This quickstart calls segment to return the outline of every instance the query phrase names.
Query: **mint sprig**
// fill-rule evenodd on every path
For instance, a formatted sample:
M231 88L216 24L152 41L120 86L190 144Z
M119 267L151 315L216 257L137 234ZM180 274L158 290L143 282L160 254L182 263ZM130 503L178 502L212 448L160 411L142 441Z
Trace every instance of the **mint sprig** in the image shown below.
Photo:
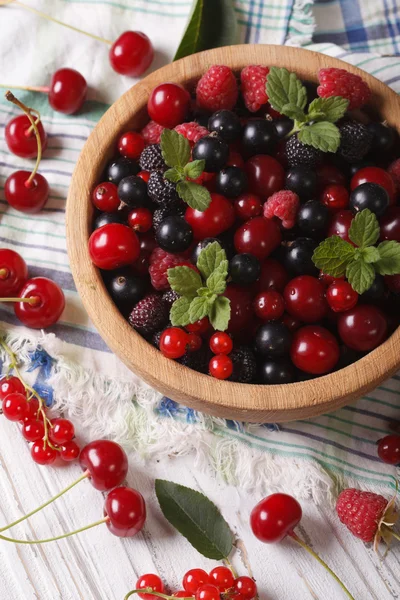
M362 294L370 288L374 281L376 274L385 275L400 274L400 243L393 241L385 241L376 246L380 232L379 223L376 215L366 208L357 214L353 220L349 229L349 238L355 246L337 236L332 236L321 242L314 252L313 261L316 267L332 277L346 277L353 288L358 294Z
M223 331L227 329L230 317L230 300L222 295L225 291L228 274L228 262L225 251L218 242L213 242L201 251L197 263L200 274L186 266L180 266L168 269L168 280L173 290L181 296L173 304L170 311L170 319L173 326L184 326L208 316L214 329Z
M170 168L164 173L164 177L170 181L177 184L176 189L180 198L192 208L202 212L206 210L210 204L211 198L209 191L204 187L187 179L197 179L203 173L205 165L205 160L200 160L190 161L191 153L191 147L189 142L184 136L173 130L164 129L161 135L160 143L162 155L165 163Z
M349 104L348 100L338 96L327 98L317 98L310 103L307 112L305 108L307 103L307 90L295 73L291 73L285 68L272 67L267 77L266 90L271 106L276 110L294 120L294 126L291 134L298 132L298 139L303 143L314 147L325 152L336 152L340 143L340 131L334 123L344 116Z

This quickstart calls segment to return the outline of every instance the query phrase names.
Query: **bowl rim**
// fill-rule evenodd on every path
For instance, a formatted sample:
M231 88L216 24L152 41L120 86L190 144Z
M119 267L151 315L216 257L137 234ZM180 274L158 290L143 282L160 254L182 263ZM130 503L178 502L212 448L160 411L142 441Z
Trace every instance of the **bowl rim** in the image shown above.
M395 92L371 75L338 59L306 49L272 45L237 45L202 52L169 64L155 71L125 92L105 113L94 129L83 147L73 174L67 200L66 213L67 246L73 277L81 299L94 325L112 351L133 371L161 392L204 412L251 421L284 420L320 414L341 406L362 395L395 372L400 364L400 327L395 331L383 344L356 362L338 371L306 381L277 385L244 384L218 380L190 369L168 359L130 327L113 302L106 289L98 269L91 263L87 249L93 211L90 195L99 175L110 156L118 133L128 129L134 114L140 115L145 110L149 91L162 80L190 84L198 78L209 64L228 64L234 71L248 64L273 64L294 70L303 78L310 80L310 64L315 74L311 79L316 81L316 72L323 66L342 68L362 76L370 86L375 96L374 108L378 110L388 105L395 109L386 118L389 123L400 130L400 101Z

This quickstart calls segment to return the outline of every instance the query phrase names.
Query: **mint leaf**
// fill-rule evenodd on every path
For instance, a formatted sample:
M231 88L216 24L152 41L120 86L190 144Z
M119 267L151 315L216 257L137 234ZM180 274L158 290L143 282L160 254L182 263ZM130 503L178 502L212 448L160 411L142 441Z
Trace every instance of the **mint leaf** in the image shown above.
M206 296L204 297L209 297L213 294L211 293L208 287L202 287L197 290L197 295L201 297Z
M361 250L362 254L362 258L365 262L369 264L378 262L380 258L380 253L378 249L374 246L370 246L365 248Z
M311 146L324 152L336 152L340 143L340 135L339 130L334 124L327 121L321 121L308 126L303 127L298 133L298 139L303 143Z
M225 291L226 287L226 281L228 273L228 260L222 260L215 270L213 271L207 279L206 284L209 290L214 294L221 294Z
M306 116L303 110L296 105L292 103L287 103L289 104L285 104L282 108L282 113L289 117L290 118L297 121L302 122L306 120Z
M393 241L385 241L379 244L378 249L380 255L380 259L376 262L374 266L378 273L382 275L394 275L400 273L400 243Z
M202 212L207 209L211 202L211 196L209 191L204 187L200 185L193 182L186 181L182 181L177 184L176 190L180 198L186 202L191 208L198 210Z
M200 271L203 277L207 279L211 274L218 266L222 261L226 260L226 253L225 251L218 242L213 242L207 245L200 253L199 257L197 261L197 267Z
M215 330L224 331L227 329L229 323L231 311L230 304L230 300L223 296L218 296L216 299L209 312L209 317L211 325L213 326Z
M339 96L334 96L327 98L317 98L312 101L308 109L308 121L327 121L334 123L344 116L349 104L348 100Z
M375 271L372 266L361 259L362 260L353 261L349 263L346 269L346 276L349 282L352 287L358 294L362 294L368 290L371 286L374 281L375 277Z
M379 223L375 214L368 209L364 209L355 216L351 223L349 230L349 237L352 242L361 248L372 246L378 241L380 233Z
M334 277L340 277L344 275L346 270L346 266L353 260L355 250L353 246L338 236L331 236L319 244L319 246L314 251L312 259L316 267L325 273Z
M190 159L191 149L189 141L182 135L173 130L168 129L164 129L161 135L161 150L164 161L170 167L184 167Z
M271 67L267 77L266 90L271 105L274 109L283 114L283 108L285 105L292 104L303 110L307 102L307 94L306 89L295 73L291 73L285 68Z
M196 179L203 173L205 166L205 160L195 160L190 162L185 166L184 171L185 176L191 179Z
M193 298L197 295L197 291L202 285L202 281L200 275L193 269L187 266L178 266L173 268L168 269L167 274L168 281L173 291L174 291L181 295Z
M200 297L196 297L191 301L189 311L190 323L194 323L207 315L209 310L209 298L205 296Z
M176 168L170 168L172 169L168 169L164 174L164 177L168 180L174 183L176 183L182 180L184 178L183 177Z
M190 323L189 310L191 302L190 298L183 297L176 299L170 310L170 320L173 326L184 326Z

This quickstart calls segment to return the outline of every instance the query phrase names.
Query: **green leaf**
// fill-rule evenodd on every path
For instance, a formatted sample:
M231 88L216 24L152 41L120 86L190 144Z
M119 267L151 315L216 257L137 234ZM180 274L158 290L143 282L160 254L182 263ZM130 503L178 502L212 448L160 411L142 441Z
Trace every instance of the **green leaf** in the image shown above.
M362 258L365 262L369 264L378 262L380 258L380 254L378 249L374 245L369 247L364 248L361 250L362 254Z
M197 290L197 295L201 297L209 297L213 294L211 293L208 287L202 287Z
M162 155L165 162L169 167L184 167L190 159L191 151L190 143L184 136L173 130L168 129L164 129L161 135L161 141L160 139Z
M191 301L189 311L190 323L194 323L204 317L208 314L210 304L209 303L209 297L205 296L196 297Z
M394 275L400 273L400 243L393 241L385 241L379 244L378 249L380 255L380 259L374 265L376 270L382 275Z
M193 298L197 295L197 291L202 285L202 281L200 275L193 269L187 266L178 266L173 268L168 269L167 274L168 282L173 290L182 296L185 296Z
M352 221L349 230L349 237L352 242L361 248L372 246L378 241L380 233L380 229L378 220L375 214L368 209L365 209L355 215Z
M184 326L190 323L189 310L191 302L190 298L183 297L176 299L170 310L170 320L173 326Z
M174 183L176 183L182 180L184 178L183 177L176 168L170 168L164 173L164 177L168 180Z
M296 105L292 103L287 103L289 104L285 104L282 108L282 113L290 118L300 122L302 122L306 120L306 116L303 110Z
M334 123L344 116L349 104L348 100L339 96L335 96L327 98L317 98L310 103L308 110L308 119L314 121L327 121Z
M187 26L173 60L176 60L201 51L214 48L231 45L238 43L238 25L233 4L231 0L194 0L191 14L189 18Z
M346 269L346 276L353 289L359 294L362 294L368 290L371 286L374 281L375 277L375 272L374 268L363 260L357 260L349 263Z
M222 260L216 268L207 279L206 284L209 290L214 294L221 294L225 291L226 287L226 281L228 273L228 260Z
M203 173L205 165L205 160L195 160L190 162L185 166L184 171L185 176L191 179L196 179Z
M160 507L165 517L190 543L199 553L208 558L216 560L222 560L228 557L232 550L233 544L233 535L228 525L216 505L209 500L205 495L184 486L168 481L157 479L155 483L155 490Z
M211 196L209 191L204 187L200 185L193 182L186 181L182 181L177 184L177 192L181 199L185 201L191 208L198 210L202 212L207 209L211 202Z
M209 317L211 325L213 326L215 330L224 331L227 329L229 323L231 311L230 304L230 300L224 296L218 296L211 308L209 312Z
M213 242L207 245L200 253L197 262L197 267L200 271L205 280L211 275L211 274L218 266L222 261L226 260L226 253L225 251L218 242Z
M340 143L340 135L339 130L334 124L327 121L322 121L303 127L298 133L298 139L303 143L311 146L324 152L336 152Z
M282 114L284 105L294 105L303 111L307 101L307 93L306 89L295 73L291 73L285 68L271 67L267 77L266 90L271 106Z
M338 236L331 236L319 244L315 250L312 259L316 267L325 273L334 277L340 277L344 275L346 270L346 266L353 260L355 250L353 246Z

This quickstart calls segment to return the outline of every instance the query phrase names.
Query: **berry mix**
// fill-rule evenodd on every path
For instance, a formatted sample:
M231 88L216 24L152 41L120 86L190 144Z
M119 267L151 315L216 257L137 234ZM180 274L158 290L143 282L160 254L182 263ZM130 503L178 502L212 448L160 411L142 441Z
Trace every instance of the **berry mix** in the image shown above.
M211 66L197 84L193 96L179 84L164 83L152 90L148 102L149 123L139 132L125 131L117 141L118 155L107 165L103 179L93 192L93 203L97 210L89 243L91 261L101 269L109 293L133 328L169 358L202 373L237 382L268 384L290 383L323 375L352 363L381 344L399 324L398 297L400 290L400 163L398 134L386 124L371 120L362 109L370 97L370 89L360 77L338 68L320 69L318 86L307 85L283 68L252 65L241 70L240 81L227 65Z

